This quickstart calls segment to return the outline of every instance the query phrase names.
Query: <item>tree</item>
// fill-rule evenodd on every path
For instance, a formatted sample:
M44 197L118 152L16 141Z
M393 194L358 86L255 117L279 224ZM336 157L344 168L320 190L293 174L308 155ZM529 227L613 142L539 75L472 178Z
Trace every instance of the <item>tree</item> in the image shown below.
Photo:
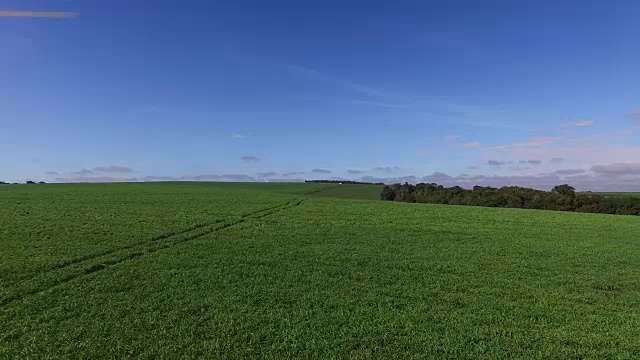
M575 188L567 184L555 186L551 191L544 191L516 186L497 188L474 186L471 191L457 186L446 188L441 185L420 183L415 185L404 183L384 187L380 199L410 202L461 205L537 209L630 215L640 215L640 197L614 197L595 194L576 194Z
M390 186L386 185L383 188L381 195L381 200L390 201L394 201L396 196L395 192Z
M574 197L575 195L575 188L567 184L562 184L564 185L558 185L553 188L552 192L556 193L563 196L567 196Z

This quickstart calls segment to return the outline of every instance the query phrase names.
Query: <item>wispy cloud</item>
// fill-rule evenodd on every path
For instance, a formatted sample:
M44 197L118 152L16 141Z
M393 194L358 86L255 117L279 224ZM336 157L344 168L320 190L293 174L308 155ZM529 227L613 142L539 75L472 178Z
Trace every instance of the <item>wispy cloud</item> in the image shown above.
M37 11L27 11L5 10L0 10L0 17L15 17L38 18L46 18L57 19L74 18L80 14L71 12L59 12Z
M248 156L242 156L241 159L242 161L251 162L255 162L259 161L259 158L255 156L251 155L246 155Z
M352 100L344 100L338 102L342 103L360 105L365 105L386 108L395 108L399 109L404 108L408 108L408 105L394 104L389 103L372 101Z
M564 161L564 158L558 157L554 157L549 160L550 163L560 163Z
M470 143L465 143L463 146L466 148L476 148L481 146L482 145L478 142L468 142Z
M269 178L268 177L267 182L304 182L305 180L301 178Z
M379 172L392 172L401 170L401 168L397 166L385 166L383 167L376 167L372 168L372 171Z
M265 178L278 176L281 175L275 172L259 172L261 173L256 173L256 176Z
M395 177L384 177L364 176L357 179L359 181L376 183L380 182L389 184L392 183L405 183L403 182L415 183L418 181L418 177L411 175L407 176Z
M464 188L471 188L476 185L497 187L508 186L520 186L539 189L550 190L555 186L564 183L568 183L579 190L604 191L640 191L640 163L637 168L629 172L625 170L623 176L616 170L612 173L599 173L589 174L585 169L566 169L551 173L543 173L524 175L472 175L464 174L453 176L441 172L437 172L423 177L412 176L380 178L368 177L361 178L362 181L393 183L402 183L406 181L412 183L420 182L429 183L436 183L446 186L460 186Z
M148 182L155 181L170 181L177 180L176 178L169 176L147 176L145 177L140 180L145 181L150 181Z
M100 167L96 167L92 170L95 172L104 172L123 173L129 173L133 172L133 169L128 167L120 166L102 166Z
M83 170L75 171L74 174L79 175L88 175L93 174L93 171L92 171L88 169L81 169Z
M331 173L331 171L327 169L317 168L313 169L312 168L311 172L317 174L327 174Z
M460 136L454 135L448 135L450 136L445 136L444 140L446 141L444 142L454 142L460 139Z
M594 123L594 121L590 120L575 120L577 121L572 121L563 123L562 122L561 127L588 127L593 125Z
M78 177L59 177L55 179L57 182L66 183L99 183L120 182L136 182L140 180L136 178L127 178L105 177L92 177L80 176Z
M46 171L45 173L46 175L55 176L59 175L59 173L54 171Z
M283 65L289 73L301 76L320 81L328 82L332 82L339 86L364 95L379 97L385 97L389 94L387 94L371 87L355 82L338 78L323 72L303 66L291 64Z
M362 174L367 172L365 170L351 169L347 169L347 172L350 174Z
M245 136L240 134L232 134L232 139L240 139L245 138Z
M222 175L223 179L241 182L248 182L255 181L256 179L250 176L242 174L226 174Z
M180 177L180 180L195 181L205 181L216 180L221 178L222 177L216 174L200 174L198 175L184 175Z
M526 141L513 144L513 146L518 147L537 147L547 145L555 142L559 140L561 138L559 137L545 137L537 136L535 137L531 137Z
M586 173L586 170L584 169L561 169L556 171L553 173L560 175L573 175L582 174Z
M617 175L630 175L628 174L636 175L640 175L640 163L612 163L614 164L602 165L596 165L591 167L591 171L602 174Z
M275 62L262 59L252 56L241 55L228 51L224 54L230 60L247 65L254 65L283 71L293 76L304 78L318 82L322 82L335 85L335 86L367 97L386 98L393 97L394 95L357 82L341 78L320 70L296 64ZM385 107L405 107L404 105L400 105L377 102L353 100L348 102L356 104L380 106Z
M634 120L640 121L640 109L634 109L630 114L631 119Z
M153 175L138 178L126 177L96 176L87 176L83 175L64 177L56 177L54 181L62 183L99 183L122 182L146 182L169 181L189 181L187 182L198 181L204 182L211 181L253 182L259 181L280 182L303 182L305 179L291 178L285 179L270 177L263 177L257 178L249 175L241 174L226 174L222 175L212 174L198 174L200 175L167 176L157 176Z
M448 124L455 123L467 126L467 127L501 129L509 130L528 131L529 127L517 124L519 123L512 120L521 114L507 108L494 106L462 104L442 99L434 98L424 98L407 96L407 101L411 108L416 110L415 116L427 116L432 119L437 120L444 121Z
M487 165L492 166L500 166L506 164L506 162L502 161L492 160L488 160L487 163Z

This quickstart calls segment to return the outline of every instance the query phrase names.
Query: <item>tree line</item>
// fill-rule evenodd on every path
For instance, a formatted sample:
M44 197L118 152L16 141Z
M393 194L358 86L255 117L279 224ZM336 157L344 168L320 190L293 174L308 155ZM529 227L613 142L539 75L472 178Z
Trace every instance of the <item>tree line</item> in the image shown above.
M343 184L356 184L377 185L384 185L384 183L380 182L381 183L362 182L346 180L305 180L305 183L322 183Z
M7 185L11 184L15 185L19 183L12 183L1 181L0 180L0 185ZM37 183L36 182L29 180L28 180L24 183L27 184L36 184ZM37 182L38 185L39 184L46 184L46 182L42 181Z
M498 188L479 186L475 186L471 189L465 189L459 186L447 187L433 183L421 183L414 185L406 183L402 184L385 185L381 193L381 200L406 202L496 207L534 209L627 215L640 215L640 197L628 196L607 196L591 193L576 193L575 188L566 184L556 186L550 191L546 191L514 186Z

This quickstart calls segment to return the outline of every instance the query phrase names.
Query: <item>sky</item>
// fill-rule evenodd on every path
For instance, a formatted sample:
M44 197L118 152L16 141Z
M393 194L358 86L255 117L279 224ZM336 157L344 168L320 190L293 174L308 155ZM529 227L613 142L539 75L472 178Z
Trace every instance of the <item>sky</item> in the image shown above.
M303 179L343 179L390 182L434 182L446 185L516 185L547 189L566 182L582 190L640 190L640 41L636 41L640 2L634 1L379 1L189 1L5 0L0 3L0 181L88 182L186 180L221 181L299 181Z

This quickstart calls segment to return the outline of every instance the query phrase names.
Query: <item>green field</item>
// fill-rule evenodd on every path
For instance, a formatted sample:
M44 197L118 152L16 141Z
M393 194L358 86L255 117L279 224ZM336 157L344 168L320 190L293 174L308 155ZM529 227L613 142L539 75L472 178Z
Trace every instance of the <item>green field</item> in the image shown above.
M628 216L386 202L347 199L375 198L373 189L356 185L298 184L145 183L139 184L0 186L0 358L180 358L490 358L640 358L640 218Z
M614 196L612 197L627 196L640 197L640 193L638 192L599 192L595 194L597 194L605 196Z
M329 184L321 191L315 192L313 195L317 197L324 197L348 199L380 200L380 196L383 186L384 185L350 184L341 184L337 185L333 184Z

